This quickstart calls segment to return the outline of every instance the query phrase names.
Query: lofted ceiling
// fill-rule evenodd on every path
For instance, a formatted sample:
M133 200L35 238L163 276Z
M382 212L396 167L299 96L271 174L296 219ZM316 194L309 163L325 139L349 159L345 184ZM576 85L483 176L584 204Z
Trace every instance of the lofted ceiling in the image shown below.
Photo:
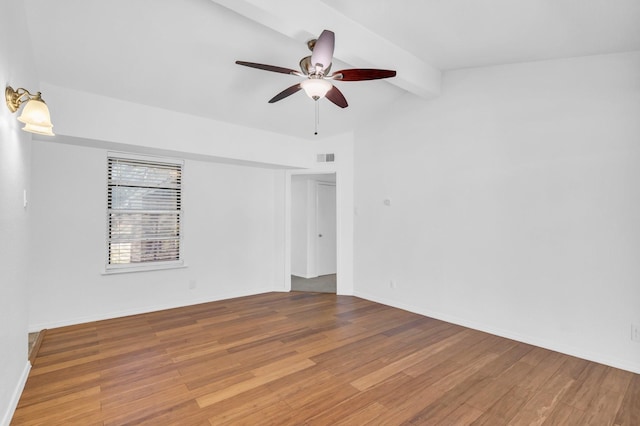
M40 79L47 83L147 105L309 139L314 138L314 103L301 92L272 105L266 101L300 78L237 66L236 59L296 69L299 59L309 54L305 42L327 28L336 32L336 49L333 69L360 67L397 69L398 76L390 81L336 82L350 104L343 110L321 99L319 138L349 131L393 112L393 104L405 95L429 99L439 95L441 72L454 69L636 50L640 50L640 0L308 0L304 2L289 0L109 0L25 0L29 31Z

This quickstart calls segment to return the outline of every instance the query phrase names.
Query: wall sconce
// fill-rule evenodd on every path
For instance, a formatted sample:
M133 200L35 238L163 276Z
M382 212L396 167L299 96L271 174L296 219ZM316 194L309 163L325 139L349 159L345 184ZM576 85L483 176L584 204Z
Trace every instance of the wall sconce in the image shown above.
M19 88L15 91L12 87L7 86L5 91L6 105L13 114L19 109L22 103L26 102L21 115L16 119L26 125L21 129L28 132L44 135L54 136L49 110L42 98L40 92L34 95L24 88Z

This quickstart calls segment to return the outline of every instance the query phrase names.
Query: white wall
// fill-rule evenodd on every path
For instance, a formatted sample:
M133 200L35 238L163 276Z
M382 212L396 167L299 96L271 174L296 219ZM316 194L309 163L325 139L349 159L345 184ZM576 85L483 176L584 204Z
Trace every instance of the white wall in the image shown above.
M89 140L83 143L88 144L98 140L97 146L104 142L128 145L148 149L180 152L228 160L230 159L280 167L306 167L314 165L315 157L309 149L309 141L261 130L249 128L202 117L193 116L181 113L43 83L43 92L54 117L54 132L58 135Z
M640 373L640 343L630 340L631 322L640 323L640 144L640 52L463 70L445 73L442 97L427 103L407 95L396 107L396 115L379 124L374 122L356 134L355 153L356 222L355 227L355 291L357 295ZM392 201L390 207L383 204L384 198Z
M29 370L27 356L27 304L28 286L27 271L28 210L23 207L23 190L29 190L31 135L20 130L20 124L6 106L3 95L0 105L0 342L0 426L9 423ZM24 87L31 91L38 89L29 39L24 30L26 23L23 3L4 1L0 3L0 14L4 21L0 28L0 88L4 90L7 84L15 88Z
M277 226L278 219L276 202L283 203L282 197L277 195L277 176L283 179L283 171L191 160L185 162L183 182L184 236L184 259L188 268L148 272L102 275L106 258L105 248L106 218L106 150L45 141L33 141L31 250L29 258L31 285L29 312L30 328L34 330L153 310L270 291L274 289L277 270L282 270L283 232ZM196 289L189 289L194 282Z
M37 142L34 154L34 182L35 199L41 202L39 216L34 217L33 253L32 258L34 287L30 297L30 328L34 329L115 316L129 313L272 290L286 290L289 277L285 254L287 183L286 169L315 166L315 145L299 139L203 118L105 97L44 83L49 104L55 115L56 144ZM60 200L71 195L61 190L65 185L80 191L104 185L104 153L106 148L168 154L188 159L184 184L188 182L191 164L208 164L202 173L195 175L192 190L201 211L211 216L190 222L192 212L185 212L185 250L193 254L187 256L188 269L119 276L98 275L104 260L104 194L100 191L93 199L76 202L71 213L59 206ZM66 250L77 250L80 244L88 244L89 249L80 253L83 265L63 266L62 258L50 257L51 244L40 245L40 240L54 241L56 236ZM51 229L46 210L56 209L56 220L66 223L82 223L90 232L67 235L60 230ZM69 156L89 160L79 171L71 173ZM46 280L64 273L78 276L69 283L62 283L60 279ZM185 291L191 281L197 281L198 291ZM65 166L51 164L52 157L61 160ZM251 165L256 167L223 165L216 162ZM264 255L259 259L251 258L256 250ZM200 203L200 197L210 197L208 203ZM219 202L237 212L227 212Z

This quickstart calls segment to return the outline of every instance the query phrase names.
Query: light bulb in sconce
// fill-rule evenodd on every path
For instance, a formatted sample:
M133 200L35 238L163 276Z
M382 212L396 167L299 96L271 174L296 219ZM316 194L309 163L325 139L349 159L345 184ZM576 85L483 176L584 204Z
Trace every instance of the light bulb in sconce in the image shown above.
M320 78L310 78L303 81L299 84L304 90L307 95L314 100L318 100L324 97L326 94L333 86L330 82L324 79Z
M35 95L33 95L25 89L21 88L14 91L11 87L7 87L5 91L5 95L7 106L11 112L16 112L20 107L22 103L26 103L21 114L17 119L24 124L23 130L29 132L43 135L54 136L52 129L53 128L48 107L42 99L40 92Z
M50 115L47 105L43 102L35 99L27 102L21 114L17 119L24 124L23 130L34 133L45 135L53 136L52 128L53 126L51 122Z

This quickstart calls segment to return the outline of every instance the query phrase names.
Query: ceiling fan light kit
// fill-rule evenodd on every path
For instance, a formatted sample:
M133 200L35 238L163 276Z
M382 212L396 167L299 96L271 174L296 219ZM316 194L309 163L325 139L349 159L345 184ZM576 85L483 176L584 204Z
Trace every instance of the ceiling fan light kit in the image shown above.
M311 78L301 82L300 84L302 88L309 97L314 100L318 100L324 97L327 93L333 86L330 82L324 79L318 78Z

